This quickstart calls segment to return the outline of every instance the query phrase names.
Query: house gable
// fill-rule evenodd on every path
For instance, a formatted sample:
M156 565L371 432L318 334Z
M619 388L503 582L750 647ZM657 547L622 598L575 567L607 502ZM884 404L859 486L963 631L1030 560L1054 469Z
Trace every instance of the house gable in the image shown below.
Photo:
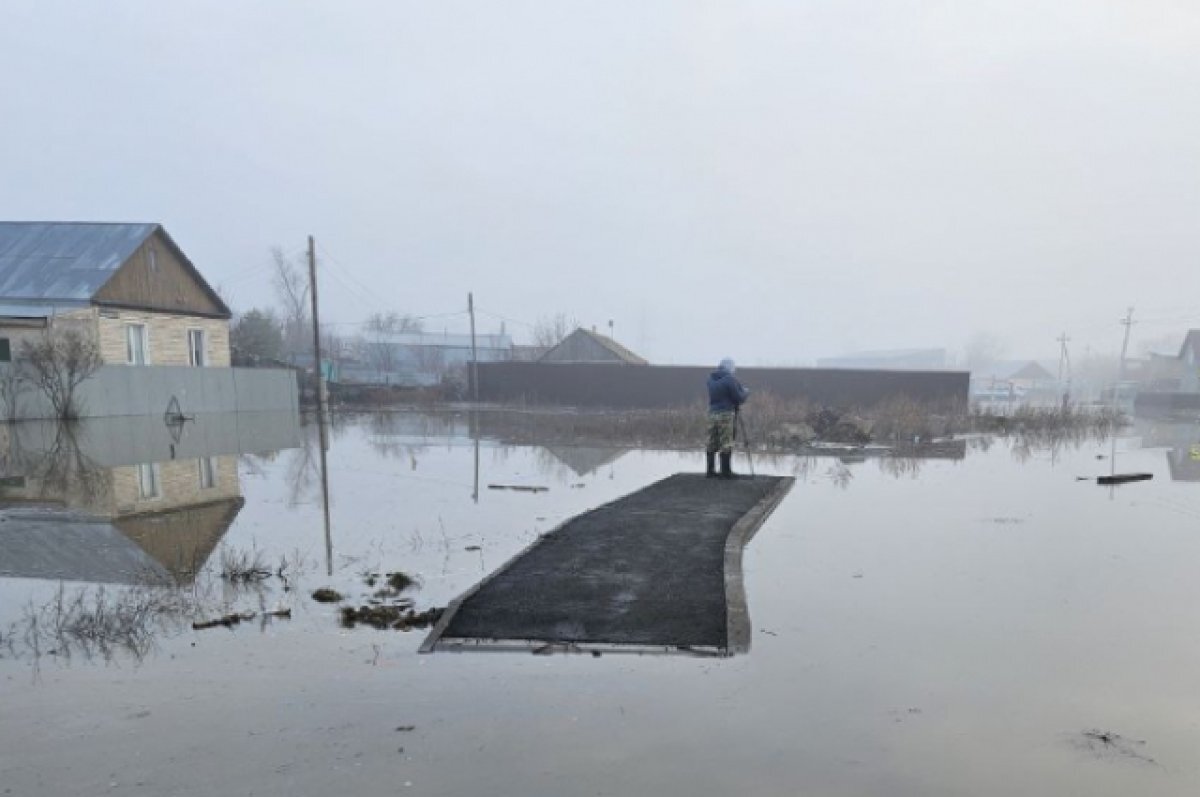
M1200 364L1200 330L1189 330L1182 345L1178 358L1188 365L1195 365Z
M544 354L538 361L548 363L601 363L647 365L645 360L609 338L588 331L581 328L577 329Z
M125 261L92 297L93 303L103 306L148 310L167 313L222 318L230 318L230 311L165 232L159 227Z

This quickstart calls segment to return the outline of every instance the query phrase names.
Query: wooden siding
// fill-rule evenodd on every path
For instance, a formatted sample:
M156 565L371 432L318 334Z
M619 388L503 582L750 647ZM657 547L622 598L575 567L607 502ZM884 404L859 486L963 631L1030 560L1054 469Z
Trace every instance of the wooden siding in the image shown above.
M170 313L220 317L225 315L224 310L176 254L174 246L165 239L161 232L155 232L133 254L92 298L96 303L131 308L153 310Z

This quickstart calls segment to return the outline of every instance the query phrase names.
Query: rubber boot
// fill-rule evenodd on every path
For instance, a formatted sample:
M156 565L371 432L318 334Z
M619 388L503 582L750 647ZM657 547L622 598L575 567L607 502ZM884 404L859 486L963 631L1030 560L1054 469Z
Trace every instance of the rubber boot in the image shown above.
M706 478L715 478L717 475L715 467L716 454L713 452L706 452Z
M720 459L721 469L720 478L733 479L738 476L732 470L731 464L732 456L732 452L720 452Z

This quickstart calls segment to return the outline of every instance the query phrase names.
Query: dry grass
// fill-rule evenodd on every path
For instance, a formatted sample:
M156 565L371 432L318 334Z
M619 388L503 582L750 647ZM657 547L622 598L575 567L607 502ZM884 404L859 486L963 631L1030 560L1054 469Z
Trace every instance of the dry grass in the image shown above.
M1108 434L1126 422L1123 416L1110 410L1093 410L1022 407L1007 415L952 404L928 405L903 397L891 398L869 408L834 410L802 400L785 399L769 394L755 395L742 414L739 434L757 451L796 451L814 440L862 444L868 442L896 445L923 444L961 434L980 432L999 435L1024 435L1051 439ZM516 410L498 410L481 415L481 432L507 443L552 444L597 444L668 449L696 449L706 440L706 406L700 402L691 405L660 410L531 412Z

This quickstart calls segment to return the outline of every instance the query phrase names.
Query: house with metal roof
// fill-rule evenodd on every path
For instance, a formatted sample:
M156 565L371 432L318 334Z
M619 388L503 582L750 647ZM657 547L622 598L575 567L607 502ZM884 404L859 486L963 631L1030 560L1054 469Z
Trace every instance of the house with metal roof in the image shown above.
M159 223L0 222L0 361L8 361L19 354L19 343L53 327L72 325L96 337L105 365L230 366L229 329L230 310Z
M538 362L550 364L575 363L613 364L620 365L648 365L647 361L611 338L579 327L539 358Z

